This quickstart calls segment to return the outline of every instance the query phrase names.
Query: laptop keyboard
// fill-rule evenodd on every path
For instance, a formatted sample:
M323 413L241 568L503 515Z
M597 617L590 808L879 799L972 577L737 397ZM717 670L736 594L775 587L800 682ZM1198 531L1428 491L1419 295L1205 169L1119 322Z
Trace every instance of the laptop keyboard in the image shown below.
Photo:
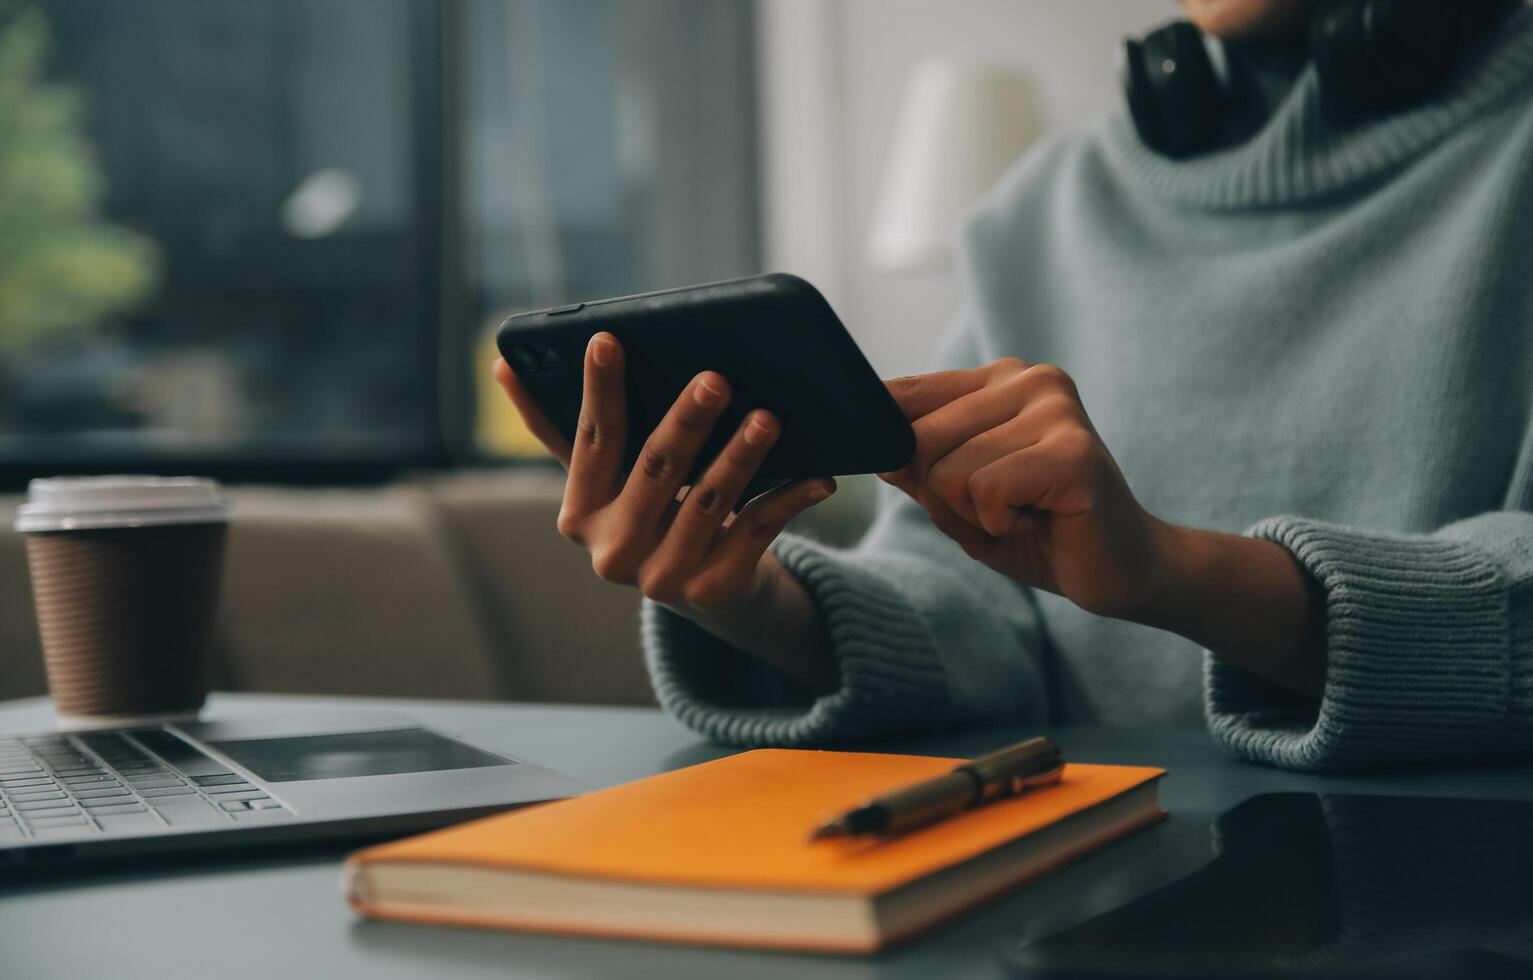
M32 841L96 835L218 828L290 818L293 814L263 789L189 743L161 728L118 732L93 732L0 738L0 846Z

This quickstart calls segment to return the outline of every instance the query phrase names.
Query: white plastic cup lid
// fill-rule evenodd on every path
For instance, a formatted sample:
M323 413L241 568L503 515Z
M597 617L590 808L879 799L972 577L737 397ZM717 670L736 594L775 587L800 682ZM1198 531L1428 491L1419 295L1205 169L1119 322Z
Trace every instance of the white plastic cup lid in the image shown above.
M28 501L19 507L14 528L23 533L227 522L230 509L217 481L203 478L118 475L76 478L35 479L29 482Z

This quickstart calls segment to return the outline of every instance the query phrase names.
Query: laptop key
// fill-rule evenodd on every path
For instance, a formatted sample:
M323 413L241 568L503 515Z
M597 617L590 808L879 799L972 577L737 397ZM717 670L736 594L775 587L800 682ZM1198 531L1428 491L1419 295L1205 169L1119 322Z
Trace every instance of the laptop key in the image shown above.
M215 793L213 789L207 791L214 802L221 803L228 801L233 801L253 799L264 797L267 795L264 791L248 785L244 787L220 787L214 788L220 791Z
M82 732L78 737L86 746L103 755L131 751L132 747L116 732L98 732Z
M45 793L57 797L61 797L65 795L64 789L56 785L39 785L19 788L7 788L7 797L13 800L21 800L31 798L46 798Z
M137 789L152 789L183 785L180 780L167 775L156 777L128 777L128 782Z
M76 790L73 795L81 800L95 799L99 798L130 797L131 793L128 789L120 786L107 787Z
M73 801L64 800L56 801L41 801L18 803L15 808L25 819L30 820L38 816L65 813L76 813L78 809Z
M140 813L146 812L146 808L142 803L134 802L95 807L91 812L91 816L98 818L102 816L110 815Z
M247 802L251 809L281 809L282 805L279 801L269 797L262 797L264 798L254 799Z
M96 830L94 825L82 824L63 826L38 827L32 829L33 839L48 839L53 838L76 837L88 834L94 834Z
M22 810L36 809L59 805L62 801L68 801L68 797L63 792L48 792L16 795L11 798L17 809Z
M264 820L287 818L291 816L285 809L263 809L261 810L249 810L228 814L238 822L260 822Z
M155 800L154 811L173 827L195 827L228 826L228 820L222 812L199 799L185 799Z
M247 810L249 808L246 802L242 800L221 800L219 806L224 810L230 812L238 812Z
M103 808L123 806L131 804L140 805L133 797L126 795L119 796L87 798L80 801L81 806L88 810L99 810Z
M215 797L258 790L253 784L246 782L217 786L203 787L203 792L210 796Z
M191 796L195 795L195 791L192 787L182 784L178 784L173 786L161 787L141 788L140 793L143 797L156 799L170 797Z
M87 821L84 815L77 814L32 818L27 821L30 829L35 830L46 827L84 825Z
M149 812L129 813L117 815L95 815L97 823L103 831L111 833L129 833L161 830L164 826L159 819Z
M207 787L224 785L243 784L247 782L240 776L230 772L193 776L193 782L202 787Z

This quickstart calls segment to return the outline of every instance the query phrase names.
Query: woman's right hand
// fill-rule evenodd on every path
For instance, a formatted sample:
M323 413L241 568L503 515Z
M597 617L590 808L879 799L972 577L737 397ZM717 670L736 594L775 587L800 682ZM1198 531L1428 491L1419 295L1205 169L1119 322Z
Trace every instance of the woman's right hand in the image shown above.
M637 586L645 596L701 622L761 604L762 597L786 572L766 550L792 517L833 493L836 484L828 478L802 480L758 496L736 512L742 494L781 432L777 419L764 409L750 412L717 457L682 497L683 481L732 396L728 382L719 373L705 372L692 379L646 442L631 473L622 471L626 429L624 352L614 336L601 332L592 338L585 353L583 400L574 444L570 444L540 411L503 359L497 362L493 372L531 431L569 471L557 527L563 535L589 551L594 572L605 581Z

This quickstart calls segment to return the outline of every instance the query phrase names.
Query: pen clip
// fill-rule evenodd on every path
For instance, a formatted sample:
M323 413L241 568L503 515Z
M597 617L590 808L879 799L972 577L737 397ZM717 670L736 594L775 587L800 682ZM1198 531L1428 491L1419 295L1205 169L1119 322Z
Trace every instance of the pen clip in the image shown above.
M1024 742L973 760L959 767L975 776L979 782L978 802L990 801L1003 796L1017 795L1030 789L1057 781L1063 769L1064 761L1058 746L1049 738L1035 737Z

